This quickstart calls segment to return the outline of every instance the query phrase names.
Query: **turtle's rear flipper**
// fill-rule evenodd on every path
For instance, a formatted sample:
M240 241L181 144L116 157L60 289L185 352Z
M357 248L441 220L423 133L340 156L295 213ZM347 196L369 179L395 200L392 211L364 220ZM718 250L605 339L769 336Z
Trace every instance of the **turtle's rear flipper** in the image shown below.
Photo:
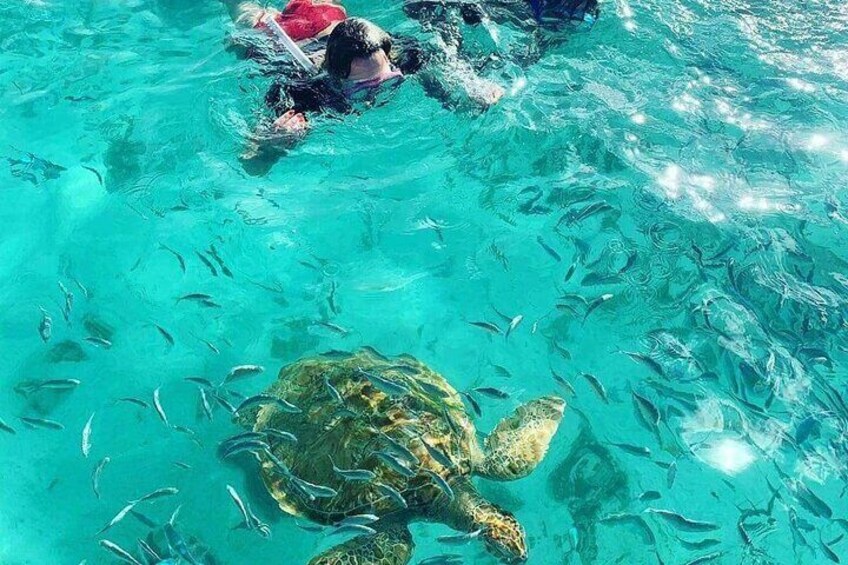
M483 463L474 472L489 479L505 481L521 478L529 474L543 458L547 451L550 442L557 430L565 408L565 401L555 396L548 396L523 404L509 417L502 420L487 438L485 442Z
M310 561L308 565L406 565L411 559L414 547L414 543L411 534L406 526L402 524L396 524L389 527L378 528L377 534L369 535L362 535L330 549Z

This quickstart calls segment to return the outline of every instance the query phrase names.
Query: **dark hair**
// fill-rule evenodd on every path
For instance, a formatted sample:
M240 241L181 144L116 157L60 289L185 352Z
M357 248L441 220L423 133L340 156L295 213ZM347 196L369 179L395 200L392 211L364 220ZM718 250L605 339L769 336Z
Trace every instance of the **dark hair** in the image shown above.
M328 38L324 65L329 73L340 78L347 78L350 73L351 62L356 58L367 57L382 49L388 57L392 46L392 39L385 31L367 20L360 18L348 18L337 25Z

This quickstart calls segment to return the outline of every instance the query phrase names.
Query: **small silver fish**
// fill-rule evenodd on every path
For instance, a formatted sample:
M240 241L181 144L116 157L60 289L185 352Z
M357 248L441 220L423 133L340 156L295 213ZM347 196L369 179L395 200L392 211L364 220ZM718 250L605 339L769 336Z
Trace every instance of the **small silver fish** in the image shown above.
M213 421L213 414L212 407L208 399L207 393L204 388L199 386L198 389L201 401L201 404L205 415L209 421Z
M177 300L177 302L186 301L201 301L212 300L213 296L203 293L191 293L180 296Z
M42 390L63 391L70 391L81 385L81 380L69 378L67 379L28 380L18 384L14 389L25 396Z
M154 324L157 330L170 346L172 346L175 344L175 340L171 334L171 333L161 326L157 324Z
M82 431L81 450L84 457L87 458L90 452L91 448L91 440L92 426L94 415L96 414L92 413L85 425Z
M384 433L380 433L386 441L393 452L402 457L413 466L417 467L420 463L420 459L404 445Z
M105 539L99 541L99 544L108 551L123 561L124 561L133 565L142 565L141 563L125 550L113 542Z
M142 555L150 559L158 565L162 560L161 556L143 539L137 539L137 543L141 551Z
M294 476L292 476L291 479L292 483L302 491L312 500L319 498L331 498L337 495L339 493L330 487L314 484Z
M233 443L226 446L220 456L225 459L246 452L256 452L263 451L270 448L270 445L264 441L256 439L254 440L247 440Z
M203 255L199 252L195 250L195 254L201 261L209 270L213 277L217 277L218 275L217 271L209 260Z
M180 268L183 273L186 273L186 263L182 255L178 252L174 250L163 244L160 244L160 249L163 249L171 253L178 261Z
M609 300L615 296L612 294L604 294L590 302L584 315L583 320L584 322L595 309Z
M660 516L674 526L684 531L695 532L703 532L716 530L721 527L717 524L689 519L675 512L667 510L654 508L648 508L643 511Z
M345 518L337 524L338 526L345 525L367 525L375 522L379 520L379 516L372 514L356 514Z
M85 286L85 285L80 282L76 279L71 279L77 287L85 298L87 300L89 299L90 295L88 292L88 290ZM101 180L100 184L103 185L103 183Z
M192 377L185 377L184 380L198 385L198 386L212 389L216 388L214 384L206 378L200 377L190 376Z
M220 354L220 350L213 344L209 341L204 339L200 339L212 352L216 354Z
M499 335L503 334L502 330L496 325L492 323L483 321L473 321L468 323L474 326L485 330L491 333Z
M129 513L141 523L149 528L155 528L158 526L157 522L153 520L141 512L134 508Z
M332 465L333 471L347 481L369 481L376 478L376 474L369 470L365 469L342 469L337 467L333 461L332 457L328 456Z
M179 490L175 487L164 487L151 492L145 495L138 499L130 502L137 504L143 502L157 499L178 494Z
M524 317L523 315L517 315L510 320L509 324L505 333L505 337L509 337L509 336L520 324L523 321Z
M4 421L0 418L0 430L4 431L11 434L16 434L16 431L9 425Z
M161 387L154 389L153 396L153 403L155 410L160 418L166 426L170 427L170 425L166 414L161 404L160 397L160 391Z
M344 524L336 527L329 535L339 535L353 533L360 535L372 535L376 533L376 530L365 525L359 524Z
M576 392L571 383L561 376L556 373L551 368L551 373L554 380L565 390L572 396L576 396Z
M659 425L661 415L657 407L647 398L633 391L632 392L632 396L638 413L645 423L653 430Z
M250 397L242 401L235 410L235 415L238 415L242 411L254 406L268 404L272 404L276 406L282 411L288 413L300 413L301 409L285 400L278 397L266 394L258 394Z
M145 401L137 398L131 397L123 397L118 399L117 401L130 403L134 404L143 408L149 408L149 404Z
M406 385L389 380L370 372L365 371L361 367L357 369L358 373L366 377L373 386L385 394L392 396L402 396L408 394L410 391Z
M320 525L309 523L301 523L296 521L295 524L300 528L306 531L315 533L324 531L324 527Z
M94 336L85 337L84 340L96 346L101 347L105 349L108 349L112 347L112 342L106 339Z
M636 456L650 458L651 456L651 452L649 448L642 446L638 446L630 444L622 443L609 443L612 445L626 452Z
M38 330L40 336L44 343L46 343L51 339L52 335L53 322L52 319L44 308L41 308L42 316L39 326Z
M129 512L132 511L136 504L136 501L131 501L125 506L112 518L108 524L98 531L96 535L100 535L104 533L112 527L124 519Z
M64 306L62 313L65 320L69 325L71 322L70 318L74 301L74 296L59 280L58 284L63 294L65 299Z
M290 479L293 477L290 470L286 464L282 461L275 455L274 455L270 449L264 450L264 454L281 473L286 477Z
M382 483L377 482L373 484L380 494L386 497L391 499L402 508L406 509L408 505L403 497L397 490L390 486Z
M509 398L509 394L497 388L493 387L478 387L473 389L473 391L484 395L490 398L499 399L505 399Z
M428 395L438 397L436 398L444 399L448 397L449 393L440 387L436 385L423 380L419 380L415 383L422 388Z
M265 435L263 432L251 431L246 431L227 438L220 442L220 447L224 447L238 443L247 440L261 440L265 439Z
M41 381L38 387L39 389L54 390L69 390L74 389L80 385L81 381L77 379L69 378L67 379L50 379Z
M324 384L327 389L329 394L333 401L339 404L344 404L344 400L339 392L329 381L327 377L323 377Z
M426 474L430 477L439 489L446 495L449 500L452 500L456 497L452 489L446 480L437 473L429 469L425 469L424 472Z
M236 407L231 404L228 400L219 394L213 392L213 397L218 403L220 405L225 409L233 415L236 411Z
M262 430L268 437L272 437L276 438L293 443L298 443L298 438L292 433L274 428L266 428Z
M589 373L580 373L589 383L598 395L602 401L608 404L609 400L607 392L604 386L597 377Z
M330 330L342 336L347 336L351 331L331 322L323 321L316 321L317 325L321 326Z
M452 460L450 459L448 455L444 453L439 449L430 445L429 443L422 438L419 438L421 442L425 448L432 458L436 460L439 464L448 469L452 469L454 465Z
M668 468L666 480L667 488L670 489L672 488L675 481L676 476L677 472L677 465L676 461L673 461Z
M100 498L100 493L99 489L100 479L103 471L107 464L112 460L107 456L102 459L97 465L94 469L92 473L92 488L94 493L97 498Z
M408 478L415 476L416 472L408 466L392 453L387 451L378 451L374 453L380 460L396 472Z
M37 429L64 430L64 425L58 422L51 420L42 418L30 417L20 417L20 420L30 428Z
M259 365L240 365L232 368L224 380L224 384L237 380L257 375L264 371L264 367Z
M464 563L462 555L456 554L442 554L437 556L429 557L418 562L418 565L461 565Z
M449 545L463 545L479 537L479 536L483 531L481 528L473 531L455 535L441 536L437 538L437 541Z
M576 261L571 264L564 277L564 282L567 282L566 283L571 279L574 274L578 264Z
M245 504L239 495L235 488L230 485L226 485L227 491L242 515L243 521L246 527L250 528L250 517L247 508Z
M562 261L562 258L557 251L556 251L545 242L541 235L537 237L537 242L555 261L560 262Z

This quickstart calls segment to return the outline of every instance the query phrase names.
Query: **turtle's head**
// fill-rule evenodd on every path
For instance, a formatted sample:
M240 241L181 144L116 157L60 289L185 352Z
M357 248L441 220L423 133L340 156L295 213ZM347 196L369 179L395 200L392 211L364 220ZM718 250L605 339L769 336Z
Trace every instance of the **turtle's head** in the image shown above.
M476 470L478 474L496 480L514 480L528 475L544 457L550 443L557 431L565 410L565 400L555 396L547 396L529 402L518 407L514 413L500 422L488 437L485 444L485 459Z
M511 564L522 563L527 560L528 553L524 529L512 514L503 511L496 513L490 513L484 520L484 530L480 535L485 543L487 550L503 562Z

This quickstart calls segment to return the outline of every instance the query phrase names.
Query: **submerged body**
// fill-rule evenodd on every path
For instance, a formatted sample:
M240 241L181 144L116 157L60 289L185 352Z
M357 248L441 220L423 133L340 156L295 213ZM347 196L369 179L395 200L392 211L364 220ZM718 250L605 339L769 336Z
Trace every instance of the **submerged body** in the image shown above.
M370 564L406 564L411 558L414 544L406 526L412 520L440 521L461 532L477 532L491 552L506 562L521 562L528 556L524 533L515 517L481 498L469 479L474 474L497 480L510 480L526 476L543 457L561 419L565 402L551 396L527 403L500 424L481 447L477 441L475 428L465 411L460 396L443 377L411 357L385 358L370 349L342 357L306 359L283 369L269 393L301 407L302 413L286 413L269 404L242 417L257 433L270 428L287 430L299 438L297 445L269 440L271 450L260 456L262 479L282 510L329 526L366 513L379 519L369 525L376 533L355 538L314 559L311 565L328 565L333 563ZM336 402L330 388L336 391L344 403ZM356 471L362 480L352 480L349 474Z
M264 174L286 150L310 129L310 117L325 113L341 115L375 105L379 94L401 83L407 77L417 74L427 93L439 99L446 107L484 109L496 103L505 92L500 86L478 75L468 63L441 49L427 49L414 38L390 35L371 22L360 18L349 17L341 5L326 0L293 0L280 11L247 1L225 0L235 22L259 31L252 39L260 41L246 46L245 54L258 61L275 79L265 98L266 107L273 113L272 120L264 120L256 127L241 162L252 174ZM278 56L286 50L298 64L294 65L286 58L282 65Z

